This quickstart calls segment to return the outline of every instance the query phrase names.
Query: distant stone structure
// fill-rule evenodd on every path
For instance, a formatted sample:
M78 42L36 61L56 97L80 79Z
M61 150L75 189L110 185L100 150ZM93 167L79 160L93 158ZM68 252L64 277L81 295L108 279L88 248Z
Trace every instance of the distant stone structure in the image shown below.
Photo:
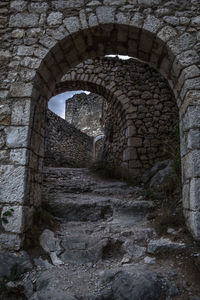
M93 93L88 94L84 93L79 93L81 94L76 94L71 98L66 101L65 118L66 121L89 136L95 137L103 134L103 110L104 100L102 96L97 95Z

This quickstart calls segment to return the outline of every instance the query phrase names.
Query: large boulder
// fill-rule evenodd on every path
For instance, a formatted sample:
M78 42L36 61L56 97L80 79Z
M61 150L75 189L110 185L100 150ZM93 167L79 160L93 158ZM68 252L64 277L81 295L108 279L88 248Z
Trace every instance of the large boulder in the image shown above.
M156 187L164 183L173 173L174 164L173 160L166 160L158 162L152 167L152 169L151 170L144 173L142 177L142 182L149 185L150 188Z

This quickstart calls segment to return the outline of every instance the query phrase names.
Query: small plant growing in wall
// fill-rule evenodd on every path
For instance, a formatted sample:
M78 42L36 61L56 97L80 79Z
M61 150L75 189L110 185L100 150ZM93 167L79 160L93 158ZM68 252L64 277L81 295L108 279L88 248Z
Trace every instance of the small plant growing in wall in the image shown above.
M6 224L8 223L8 218L12 216L14 211L14 209L12 208L7 210L2 214L2 217L1 218L3 223Z

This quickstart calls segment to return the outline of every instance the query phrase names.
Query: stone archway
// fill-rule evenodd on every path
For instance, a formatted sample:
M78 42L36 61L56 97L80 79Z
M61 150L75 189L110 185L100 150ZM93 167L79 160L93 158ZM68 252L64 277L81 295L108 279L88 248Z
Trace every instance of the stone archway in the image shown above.
M9 65L9 72L3 70L3 74L7 74L2 85L3 107L4 111L2 120L3 142L2 152L3 160L1 167L1 201L2 213L11 208L13 209L12 216L4 227L5 231L0 235L2 243L7 247L14 249L19 249L26 229L30 224L34 206L40 205L40 186L41 180L40 171L42 167L43 153L43 136L45 120L46 103L54 91L56 84L68 70L87 58L112 54L131 55L152 65L163 74L168 81L175 95L179 109L181 134L181 142L183 193L183 205L187 223L190 230L196 239L200 239L200 205L199 200L200 172L199 127L200 113L199 104L200 94L199 90L200 74L198 66L199 62L199 56L196 50L197 42L196 31L183 33L179 27L180 17L173 19L158 13L152 2L151 14L145 10L141 12L134 12L138 4L133 4L127 9L119 10L118 1L113 4L91 6L89 10L85 10L85 6L80 0L74 4L70 1L70 6L76 5L75 13L69 17L65 17L63 11L66 7L64 2L53 1L51 8L47 3L40 7L33 2L23 4L23 12L19 12L18 8L13 5L14 13L9 17L9 38L16 40L25 35L24 41L15 45L10 39L9 50L3 51L3 56ZM186 25L187 30L191 25L193 29L199 25L194 16L191 23ZM182 6L177 5L176 10L181 14ZM186 8L192 12L192 6L189 2ZM125 105L126 99L120 99L121 103ZM160 8L165 7L158 0ZM16 54L20 58L16 62ZM46 34L42 35L44 29ZM4 35L6 41L8 36Z

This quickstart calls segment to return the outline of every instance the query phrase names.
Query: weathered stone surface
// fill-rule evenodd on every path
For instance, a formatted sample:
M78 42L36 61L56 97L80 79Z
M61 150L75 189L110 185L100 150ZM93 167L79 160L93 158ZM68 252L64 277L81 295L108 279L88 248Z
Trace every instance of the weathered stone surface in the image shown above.
M17 27L22 28L29 27L33 27L38 25L39 17L37 14L19 13L15 15L11 15L9 25L11 27Z
M23 97L30 97L32 93L32 84L30 83L24 83L18 82L20 83L13 83L10 90L10 96L13 97L18 97L16 98Z
M80 30L80 26L79 19L78 17L72 17L64 19L64 21L63 22L69 32L72 33L76 32L79 28Z
M23 231L23 207L21 206L4 206L1 213L2 225L6 231L14 233L22 233Z
M40 244L44 250L46 252L50 255L52 262L55 265L60 265L63 263L57 256L62 250L61 246L60 245L60 240L57 238L55 238L54 233L51 231L47 229L45 229L41 235L40 238Z
M10 161L14 163L22 165L26 165L27 163L27 150L25 149L14 149L10 151Z
M28 125L30 121L31 111L31 101L29 100L24 100L22 101L15 101L13 104L12 108L11 123L13 125Z
M25 10L25 9L27 5L27 1L19 0L14 0L16 1L11 1L11 3L10 7L12 10L20 12Z
M80 7L84 6L84 0L70 0L66 2L65 0L55 0L57 1L52 1L52 7L58 10L63 10L67 8L82 8Z
M62 20L63 14L59 12L53 12L48 16L47 21L48 25L57 25L62 24Z
M6 130L7 137L6 138L6 143L7 147L11 148L15 148L26 147L27 145L28 140L28 136L29 128L26 126L22 126L24 127L10 127L7 129Z
M161 238L157 240L151 240L148 245L147 251L151 254L160 253L167 253L171 251L180 251L184 249L185 248L185 244L180 242L179 243L175 242L172 242L170 239L166 238Z
M104 5L123 5L126 1L127 0L104 0Z
M106 274L106 272L102 275L104 276L103 281L111 282L112 293L114 298L118 300L127 299L144 299L148 300L152 299L153 300L160 299L162 289L161 287L161 283L157 277L157 274L152 272L142 271L138 270L133 272L125 269L126 270L109 270Z
M40 14L46 12L49 6L48 3L43 1L44 2L39 1L41 2L31 3L30 3L29 7L29 11L32 13L38 13Z
M16 251L20 250L20 249L22 245L22 240L20 236L21 235L10 233L0 233L0 250L7 250L12 249L13 251L17 250Z
M11 165L5 166L7 165L3 165L0 167L0 171L1 177L0 175L1 191L0 189L2 203L20 203L22 204L24 199L25 181L25 168L23 167L15 167ZM9 194L8 192L9 189Z
M174 170L173 165L174 164L171 160L166 167L160 170L151 178L149 186L152 188L153 187L158 186L162 184L170 178L170 176L172 176Z
M1 264L0 273L0 277L7 276L9 277L13 266L17 264L17 270L19 273L23 273L31 270L32 269L32 265L28 254L24 251L22 251L17 254L0 251L0 266Z

